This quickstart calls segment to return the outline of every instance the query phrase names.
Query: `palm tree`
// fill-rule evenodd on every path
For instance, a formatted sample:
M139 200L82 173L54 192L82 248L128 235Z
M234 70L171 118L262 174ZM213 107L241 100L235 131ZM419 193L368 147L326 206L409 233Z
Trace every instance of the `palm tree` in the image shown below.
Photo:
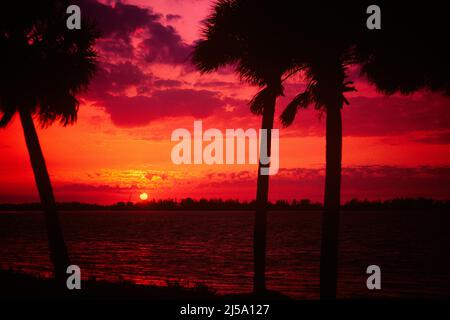
M289 126L293 121L298 110L314 104L316 109L326 112L326 166L325 179L324 210L322 218L322 233L320 263L320 295L322 299L335 299L337 290L338 262L338 246L340 206L341 173L342 157L342 123L341 110L344 104L349 104L344 95L344 93L355 90L351 81L346 81L346 62L342 59L333 60L330 56L323 60L308 64L306 78L309 80L305 90L296 96L287 106L281 115L281 120L284 126Z
M445 40L450 29L450 21L446 8L440 3L424 3L420 5L406 5L394 1L384 8L390 14L384 15L383 22L387 27L382 29L377 33L371 33L358 43L356 50L359 55L358 59L362 61L361 68L362 73L382 94L389 95L397 93L407 95L422 90L441 92L448 96L450 95L450 63L448 58L450 54L450 48Z
M267 3L255 5L253 1L220 0L215 5L212 13L204 23L203 39L197 43L191 60L201 72L212 72L225 65L233 65L243 81L259 86L261 89L250 102L250 109L254 114L262 115L262 123L261 128L267 130L267 151L270 158L271 142L271 132L273 128L276 99L283 94L282 75L291 70L292 65L290 60L284 59L274 59L281 56L277 49L282 45L283 38L278 36L271 28L275 22L267 23L272 18L261 14L253 14L256 12L268 13ZM269 176L261 174L263 168L271 166L259 163L258 171L256 201L256 210L254 228L254 293L262 293L266 291L265 271L266 267L266 243L267 207L269 188Z
M51 183L33 120L34 114L42 126L46 127L57 121L66 126L75 122L77 118L78 104L76 95L86 88L95 72L95 53L92 47L97 36L92 27L83 23L81 30L68 30L66 26L66 9L69 4L65 1L51 1L27 2L28 10L23 10L23 4L12 4L0 13L0 67L2 74L0 81L0 127L5 127L13 118L15 114L19 114L30 159L45 218L49 245L50 257L53 265L55 278L59 284L65 283L66 269L70 264L69 257L63 237Z
M315 108L326 112L326 171L320 269L320 290L321 298L330 299L336 298L337 284L339 219L342 146L342 127L341 110L344 104L349 104L343 94L355 90L347 79L346 69L350 65L360 65L362 74L382 93L389 95L395 93L408 94L424 89L443 92L450 96L449 67L449 49L443 41L445 31L450 29L445 9L439 10L434 3L419 6L407 5L397 2L390 2L381 6L383 10L383 28L373 33L363 29L365 16L361 15L370 3L332 5L318 2L310 3L306 2L301 4L304 14L299 17L299 11L289 10L294 15L284 17L289 20L297 16L296 27L291 28L293 38L302 39L303 46L294 47L296 63L305 67L308 83L305 90L294 98L281 115L282 122L286 126L292 123L298 110L315 103ZM315 24L314 21L320 21L320 25Z
M263 128L271 128L273 124L273 115L276 97L283 94L282 83L286 78L302 70L308 81L305 91L296 96L283 113L281 118L284 125L291 125L298 109L307 107L310 103L315 103L316 108L325 111L327 116L326 126L327 130L325 199L322 231L321 278L321 296L325 299L336 295L338 227L340 199L340 188L342 137L341 109L346 100L343 93L354 90L346 79L347 65L356 62L352 49L358 34L352 30L356 19L352 18L353 11L345 6L334 4L312 2L298 3L285 3L280 6L269 0L229 0L219 2L214 9L214 13L207 21L203 41L197 44L194 61L201 71L208 72L226 64L237 64L236 68L241 77L250 82L265 87L252 101L252 110L263 110ZM265 206L268 190L268 177L258 175L257 208L255 224L255 275L254 288L256 292L264 287L264 265L266 214ZM347 23L341 25L341 18ZM269 95L270 90L276 94Z

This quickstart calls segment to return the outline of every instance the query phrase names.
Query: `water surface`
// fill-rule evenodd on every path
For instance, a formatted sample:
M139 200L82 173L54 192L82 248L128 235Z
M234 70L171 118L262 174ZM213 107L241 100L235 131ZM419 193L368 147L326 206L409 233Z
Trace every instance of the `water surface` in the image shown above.
M84 279L93 277L112 281L127 280L139 283L151 283L164 285L168 282L180 282L186 285L205 284L222 293L250 292L252 287L252 240L253 212L223 211L210 212L174 211L62 212L64 232L73 262L81 267ZM339 279L338 287L338 297L450 297L450 215L434 213L383 212L343 212L341 220ZM280 291L295 298L318 298L320 233L321 212L270 212L269 217L267 264L267 283L269 288ZM42 214L38 212L0 212L0 266L34 274L49 275L51 271ZM373 264L379 265L382 272L382 291L369 291L366 287L366 267Z

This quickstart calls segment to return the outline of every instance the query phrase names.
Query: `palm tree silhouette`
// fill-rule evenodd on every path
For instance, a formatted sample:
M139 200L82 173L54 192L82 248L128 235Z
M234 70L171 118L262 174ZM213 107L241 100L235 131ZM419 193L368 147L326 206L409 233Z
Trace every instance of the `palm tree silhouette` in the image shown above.
M342 121L341 110L344 104L349 104L344 93L356 90L352 82L347 80L347 70L349 65L359 63L355 56L354 45L356 40L361 38L360 29L357 24L359 15L355 11L355 6L338 3L303 2L297 4L298 8L290 8L286 19L297 22L288 29L292 38L302 39L302 45L292 46L290 49L296 64L304 70L303 76L307 84L305 90L296 96L287 106L280 117L284 126L288 126L293 123L298 110L306 108L311 104L326 114L326 164L325 175L324 208L322 219L322 231L320 263L320 296L323 300L336 298L338 269L338 249L342 153Z
M347 19L347 23L339 24L338 19L347 18L353 11L336 4L312 3L286 3L280 6L269 0L229 0L219 2L214 9L214 13L207 21L204 35L206 39L197 44L194 61L201 71L208 72L226 64L237 64L236 68L241 77L250 82L265 87L252 101L252 110L267 110L267 116L263 111L263 128L272 128L276 97L283 94L282 82L302 70L308 81L305 91L296 96L288 105L281 117L282 123L287 126L292 123L299 108L305 108L312 103L327 114L327 138L325 205L321 262L321 297L335 297L337 272L337 244L339 212L342 137L341 108L346 101L343 93L355 90L346 79L347 66L353 62L351 38L356 37L355 32L349 32L353 19ZM258 207L255 223L255 292L264 288L266 210L261 209L267 201L268 187L268 178L259 175L257 197ZM277 93L269 95L270 91Z
M450 54L450 48L445 40L450 29L450 19L448 19L448 12L442 4L426 3L420 5L406 5L396 2L385 6L388 14L384 14L382 29L375 33L370 33L358 43L356 50L361 62L361 71L376 88L382 93L388 95L399 93L406 95L425 89L431 91L440 92L448 96L450 95L450 63L448 58Z
M424 88L449 94L449 50L442 41L444 30L449 30L449 23L442 10L437 10L434 5L406 6L400 2L383 4L383 26L381 30L369 31L364 28L366 16L363 14L370 3L350 4L335 4L315 2L301 3L302 11L290 10L294 15L284 17L289 20L297 17L296 26L291 28L293 38L302 39L303 46L293 47L294 56L297 64L305 67L307 84L306 89L294 98L281 115L282 122L286 127L292 123L298 110L314 104L317 109L326 111L326 170L320 268L320 296L325 299L335 299L337 291L338 249L342 146L342 125L341 110L344 104L349 104L343 94L355 90L351 81L346 81L348 65L357 65L361 67L361 73L367 76L370 82L374 84L381 93L390 95L397 92L408 94Z
M338 268L338 247L340 204L341 172L342 160L342 121L341 110L344 104L349 104L344 95L348 91L355 91L351 81L346 81L346 63L340 59L333 61L327 57L319 64L312 64L308 66L308 77L309 81L304 91L296 96L283 112L280 119L285 126L289 126L293 121L298 110L306 107L310 104L314 104L317 110L323 110L326 115L326 168L325 177L324 210L322 218L322 231L320 265L320 296L324 299L331 299L336 297Z
M95 72L95 55L93 45L97 35L92 26L83 23L81 30L69 30L66 26L66 9L69 4L65 1L41 1L27 3L27 10L23 10L23 4L12 4L0 14L0 63L2 74L0 81L0 127L5 127L13 118L14 114L19 113L30 160L45 217L49 246L50 256L54 269L55 278L59 284L65 283L66 268L70 264L69 257L63 237L51 183L33 120L35 114L42 126L46 127L57 121L66 126L75 122L77 118L78 104L76 95L86 88Z
M262 116L262 123L261 128L267 130L267 151L270 158L271 142L271 132L273 128L276 99L283 94L282 75L290 71L293 66L289 59L274 59L281 56L277 49L282 45L283 38L279 37L271 28L274 22L268 24L266 19L271 20L270 16L255 14L255 10L259 12L267 12L265 7L250 1L237 1L223 0L217 2L210 17L204 22L203 39L197 43L191 60L201 72L212 72L225 65L234 65L236 71L244 81L262 88L250 102L250 108L253 113ZM254 293L262 293L266 291L265 271L266 267L266 247L267 207L269 188L269 176L261 174L263 168L267 168L271 165L260 164L258 170L254 232ZM268 47L267 42L272 44Z
M265 88L252 101L252 110L267 110L267 116L263 111L263 127L271 127L276 96L283 95L283 76L302 71L307 84L305 89L289 103L280 118L285 127L292 123L298 111L312 104L326 114L326 169L320 267L320 298L335 298L337 290L338 249L342 153L342 123L341 110L344 104L348 104L345 93L356 90L347 79L347 68L352 65L362 66L362 72L384 93L410 93L422 88L438 90L448 84L448 69L439 67L445 64L448 51L441 49L435 60L429 54L430 43L418 45L410 24L411 17L419 17L421 9L416 7L405 12L401 4L383 5L385 30L369 31L366 27L366 9L370 3L349 4L321 2L291 2L280 5L270 0L222 0L214 8L214 14L207 20L204 35L205 40L198 43L194 57L194 61L201 71L208 72L227 64L236 64L236 69L243 79ZM255 226L255 289L264 288L264 276L260 276L264 258L257 253L266 248L257 240L265 237L264 231L258 234L257 230L265 230L265 212L258 210ZM263 205L266 198L259 193L267 194L268 179L258 176L258 204ZM448 30L448 19L443 18L431 23L434 35L443 35L436 30ZM422 23L416 25L424 39L430 38ZM429 6L428 17L434 17ZM261 109L253 107L260 101ZM403 36L407 29L410 36ZM270 91L278 93L270 95Z

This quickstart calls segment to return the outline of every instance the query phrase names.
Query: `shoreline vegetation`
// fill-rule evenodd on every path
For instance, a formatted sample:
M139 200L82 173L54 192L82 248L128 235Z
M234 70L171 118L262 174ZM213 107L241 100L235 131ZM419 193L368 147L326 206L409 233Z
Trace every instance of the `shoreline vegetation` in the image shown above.
M187 211L191 210L202 211L238 211L255 210L256 206L255 201L248 202L236 200L208 199L198 199L186 198L180 200L172 199L143 201L138 203L128 202L119 202L109 205L93 204L78 202L69 202L57 203L57 209L61 211L142 211L146 210L159 211ZM341 205L341 209L350 211L354 210L383 211L418 211L422 210L443 211L448 211L450 208L450 200L439 200L428 198L393 198L395 199L373 201L354 199L348 201ZM283 200L279 200L273 203L269 201L268 209L272 211L319 211L323 210L323 204L306 199L289 201ZM0 205L0 211L33 211L42 210L41 203L5 203Z
M158 285L150 285L136 284L132 282L123 280L115 282L100 280L94 278L82 280L82 290L73 290L61 289L52 278L45 278L26 273L21 273L11 270L0 269L0 282L2 285L2 293L0 293L0 297L9 300L22 299L26 298L43 300L52 299L89 299L87 300L96 299L155 300L165 300L169 299L182 300L225 300L230 299L249 300L257 298L275 300L289 300L289 297L278 292L269 290L264 293L259 295L255 295L251 293L240 293L223 295L218 293L213 289L203 284L195 284L189 287L178 282L167 282L166 286Z

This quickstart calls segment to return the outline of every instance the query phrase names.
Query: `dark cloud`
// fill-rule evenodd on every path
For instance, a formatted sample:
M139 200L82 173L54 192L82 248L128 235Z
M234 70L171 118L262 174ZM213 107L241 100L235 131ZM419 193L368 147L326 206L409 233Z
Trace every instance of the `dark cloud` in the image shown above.
M100 52L100 57L103 58L107 56L110 58L122 59L126 58L127 59L131 59L135 58L135 51L133 47L129 41L123 39L117 38L102 38L97 41L96 47Z
M166 20L169 22L175 21L181 19L182 17L181 15L175 14L167 14L166 16Z
M123 186L103 184L71 183L69 182L61 183L55 183L55 193L59 202L75 201L79 201L91 203L114 203L118 201L128 201L131 195L135 193L136 186Z
M84 16L86 16L92 20L94 20L101 34L104 38L114 35L124 39L129 39L130 35L139 28L143 28L153 23L157 23L161 17L161 15L155 13L150 9L143 8L133 5L116 2L112 5L104 4L94 0L77 0L78 3Z
M429 132L420 137L419 137L414 140L421 143L432 144L449 144L450 142L450 130L442 130L444 131L430 132Z
M129 187L123 187L116 185L115 186L102 184L103 185L97 185L81 183L68 183L62 184L55 184L55 189L59 192L68 192L66 191L75 192L106 192L104 193L111 192L127 192L133 189Z
M184 83L182 82L177 80L165 79L158 79L153 82L153 85L156 87L169 87L171 88L175 87L179 87Z
M423 93L423 95L418 97L405 97L401 96L383 97L358 97L350 99L350 104L344 112L343 119L349 124L344 127L344 134L349 135L387 135L400 134L412 131L445 129L450 128L450 99L437 94Z
M450 166L436 167L426 166L414 167L410 168L390 166L361 166L363 167L347 168L343 170L342 187L344 195L350 198L351 194L359 193L364 194L370 198L405 197L415 197L422 196L427 197L444 198L448 199L450 192Z
M149 8L143 8L135 5L118 2L103 3L93 0L81 0L78 2L85 17L90 18L95 21L102 36L98 41L97 46L99 53L100 63L99 70L86 96L89 100L95 100L97 105L104 106L115 124L121 126L139 126L144 125L159 117L191 115L198 117L209 115L215 110L226 105L227 101L221 99L218 93L204 90L189 90L175 89L182 85L182 81L167 79L157 79L148 71L144 71L154 63L173 64L183 64L186 70L192 67L187 61L192 47L185 43L179 34L172 26L164 25L162 21L178 19L176 15L163 16ZM135 88L136 96L129 97L129 87Z
M449 199L450 191L450 166L441 166L435 167L431 166L409 167L387 166L359 166L342 168L342 200L346 201L353 198L384 199L399 197L431 197L439 199ZM298 168L280 168L279 173L271 177L271 190L270 195L271 199L311 198L316 201L322 201L323 195L325 173L324 169ZM207 190L215 189L220 190L245 190L251 193L256 187L256 167L254 172L244 171L232 173L210 173L206 175L208 182L202 182L198 187Z
M349 98L350 105L343 107L343 135L348 136L388 136L404 134L415 131L444 131L450 128L450 99L442 95L435 93L421 92L420 95L410 96L393 96L389 97L383 96L365 97L361 96ZM324 129L325 119L324 115L310 108L306 110L300 110L292 128L287 130L288 135L298 135L321 136L325 133ZM446 141L448 134L442 133L441 137L430 137L425 135L421 142L429 142ZM280 110L285 106L289 99L280 100Z
M144 74L139 67L129 62L119 63L115 64L107 63L102 63L102 64L90 88L89 95L98 99L104 97L107 93L112 92L116 94L124 91L130 86L142 86L151 79L151 76Z
M90 95L110 113L116 124L142 125L158 116L165 115L173 116L190 114L199 115L209 115L219 104L223 106L227 104L238 106L239 116L245 116L249 114L246 102L233 99L219 98L217 93L222 89L237 90L241 84L221 81L200 81L194 84L195 88L208 90L208 100L204 91L181 91L182 82L177 79L153 79L151 74L143 73L144 68L156 63L183 66L185 72L193 71L192 66L187 60L193 47L185 43L174 27L162 24L162 20L177 19L176 15L163 16L149 8L118 2L113 5L106 4L93 0L79 0L83 13L95 19L103 35L98 44L99 52L102 62L98 76L93 82ZM418 95L406 97L402 96L385 97L381 96L365 97L360 96L350 98L350 105L343 108L343 132L345 136L382 136L399 135L413 131L442 131L450 128L450 99L437 94L422 93ZM324 121L320 121L320 115L311 109L299 111L294 127L286 131L286 135L307 136L324 136ZM446 143L449 137L448 133L442 133L437 136L424 135L415 140L424 143ZM193 106L194 110L190 111L178 109L180 92L186 95L190 92L201 95L197 97L185 97L193 101L184 103L184 107ZM130 86L136 86L138 97L118 97ZM301 91L302 84L286 84L287 95ZM287 104L288 98L279 99L279 111ZM132 45L132 36L139 34L139 41ZM131 122L132 115L138 115L139 119ZM119 116L124 116L127 120L120 121ZM172 92L176 95L172 98L167 94ZM167 89L179 89L171 92ZM196 102L208 103L202 105ZM119 106L125 109L119 111ZM230 66L227 70L231 72Z
M242 86L240 85L242 84L235 82L215 81L202 81L194 84L195 87L212 88L219 88L236 89Z
M146 62L151 63L187 64L189 62L189 58L192 48L190 45L185 44L180 36L172 26L164 26L160 24L155 24L149 29L150 33L150 37L144 40L140 45L140 47L144 54L144 58Z
M139 47L146 62L175 63L185 63L191 50L191 46L187 45L173 27L164 25L160 22L164 17L160 14L155 12L150 8L143 8L135 5L116 2L112 5L101 3L95 0L78 0L78 3L84 15L93 20L94 20L102 36L98 43L99 49L111 54L129 58L135 54L131 41L132 36L137 30L145 31L145 38ZM176 18L176 15L171 15L172 19Z
M142 126L146 125L153 120L166 117L192 116L198 118L206 117L223 107L228 103L222 99L218 93L212 91L183 89L169 89L154 92L151 96L136 96L132 97L120 96L107 96L103 102L106 110L111 116L112 121L117 125L123 127Z

